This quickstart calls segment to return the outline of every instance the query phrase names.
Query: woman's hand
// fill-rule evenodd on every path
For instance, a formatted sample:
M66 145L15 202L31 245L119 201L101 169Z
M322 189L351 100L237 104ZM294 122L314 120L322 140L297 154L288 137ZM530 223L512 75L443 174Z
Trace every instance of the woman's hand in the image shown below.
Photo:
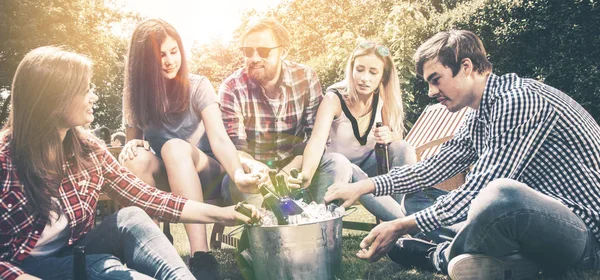
M143 140L137 139L133 139L128 142L125 145L122 149L119 155L119 161L122 165L126 160L135 158L137 155L137 150L136 152L137 147L143 147L148 151L150 151L150 147L149 142Z
M287 184L290 189L295 189L304 188L310 185L310 179L309 181L307 174L306 176L303 172L299 172L297 178L295 178L291 176L287 176Z
M252 213L251 216L247 216L235 210L235 206L222 207L224 214L224 219L219 223L227 226L233 226L241 223L244 224L249 224L253 221L259 221L261 217L260 216L258 209L254 206L246 203L242 203L239 207L243 207Z
M385 126L377 127L374 130L374 136L377 143L384 144L388 144L392 142L393 142L393 134L389 127L384 125Z
M267 174L262 168L258 168L250 169L246 163L242 163L242 169L236 169L233 180L236 185L241 192L246 193L259 193L258 185L265 182L268 178Z

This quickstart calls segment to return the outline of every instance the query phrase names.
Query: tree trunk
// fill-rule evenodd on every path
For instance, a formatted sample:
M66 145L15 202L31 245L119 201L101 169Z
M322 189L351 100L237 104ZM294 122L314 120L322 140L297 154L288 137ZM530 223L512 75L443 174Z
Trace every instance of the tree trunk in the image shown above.
M5 99L0 112L0 124L3 126L8 116L8 106L10 103L11 97L10 93L6 99Z

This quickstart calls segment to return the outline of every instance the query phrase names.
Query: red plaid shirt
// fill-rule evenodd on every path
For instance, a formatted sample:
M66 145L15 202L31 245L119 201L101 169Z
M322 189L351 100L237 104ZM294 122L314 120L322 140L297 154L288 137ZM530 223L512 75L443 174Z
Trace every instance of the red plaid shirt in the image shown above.
M70 245L89 232L93 225L97 201L101 191L105 193L119 204L125 206L137 206L145 210L150 216L169 221L176 222L180 216L186 199L156 189L144 183L117 163L117 162L107 149L101 149L86 158L94 164L90 169L78 171L72 159L67 161L65 168L66 177L62 181L59 190L60 195L59 200L63 211L69 221L70 237L68 244ZM2 183L0 187L0 243L2 247L0 251L0 279L14 279L24 273L18 266L29 254L36 244L47 224L35 218L24 206L29 202L25 195L22 184L19 180L15 167L12 163L8 138L4 132L0 137L0 179Z
M294 153L295 148L305 140L305 128L313 128L318 106L323 96L321 86L316 73L310 67L287 61L282 62L282 83L279 89L282 99L281 108L273 108L264 93L264 89L259 84L248 77L245 68L239 69L227 78L221 85L219 89L219 95L223 119L227 132L237 149L248 153L261 162L286 160L293 155L303 153L300 149Z

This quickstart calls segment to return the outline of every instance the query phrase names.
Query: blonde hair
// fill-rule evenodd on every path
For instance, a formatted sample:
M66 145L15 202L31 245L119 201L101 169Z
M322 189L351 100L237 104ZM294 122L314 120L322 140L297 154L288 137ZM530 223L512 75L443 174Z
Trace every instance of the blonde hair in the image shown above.
M402 100L402 93L398 76L395 66L390 54L382 55L378 49L381 45L373 43L373 47L364 48L361 43L357 46L349 57L345 71L345 77L344 81L335 84L329 87L334 88L347 97L349 105L355 104L358 99L358 95L354 86L353 69L356 58L359 57L374 54L384 62L384 66L381 83L378 88L383 104L382 115L387 121L394 134L402 138L404 135L404 114Z

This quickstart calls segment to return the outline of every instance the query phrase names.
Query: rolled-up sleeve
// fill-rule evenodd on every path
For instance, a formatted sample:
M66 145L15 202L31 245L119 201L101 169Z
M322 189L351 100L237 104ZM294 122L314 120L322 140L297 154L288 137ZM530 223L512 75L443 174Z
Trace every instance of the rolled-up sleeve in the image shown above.
M187 201L186 198L170 193L159 190L146 184L125 168L120 165L112 155L106 150L102 156L103 160L103 175L105 179L103 186L103 191L120 205L125 206L136 206L141 208L150 216L162 220L172 222L177 222L181 215L184 206Z

